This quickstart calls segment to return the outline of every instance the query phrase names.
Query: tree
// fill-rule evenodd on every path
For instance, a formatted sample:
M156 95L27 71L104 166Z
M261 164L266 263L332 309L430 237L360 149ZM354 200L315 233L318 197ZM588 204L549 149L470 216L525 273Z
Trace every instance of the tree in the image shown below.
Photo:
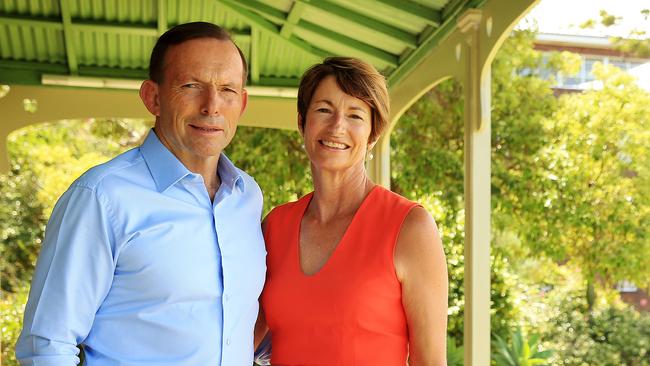
M298 199L311 191L311 173L308 159L302 146L302 140L298 131L275 130L271 129L248 127L239 127L236 136L226 150L226 154L239 167L255 178L264 193L264 215L277 205Z
M0 237L2 241L0 252L3 261L1 286L4 291L11 291L22 282L29 280L38 254L46 223L57 199L72 182L77 177L90 167L103 162L123 151L136 145L142 138L148 126L142 121L86 119L88 120L69 120L56 123L30 126L11 134L8 140L8 151L11 161L11 171L6 175L0 176Z
M650 56L650 36L644 28L633 28L626 37L610 37L610 41L615 49L631 56L646 58ZM623 18L612 14L604 10L600 10L599 14L600 18L599 20L590 19L580 25L583 28L594 28L599 25L603 27L608 28L620 24ZM649 23L650 13L650 9L641 9L640 12L646 23Z
M392 187L399 193L423 203L432 212L440 227L449 267L450 285L450 310L449 329L458 341L462 341L462 317L464 298L462 283L463 279L464 204L463 195L463 92L459 83L449 80L440 84L415 103L398 122L391 138ZM564 59L555 56L548 60L532 48L535 33L530 31L514 32L500 50L493 64L493 97L492 128L493 174L492 184L493 200L493 217L495 232L518 230L509 224L515 207L520 208L520 197L528 192L528 179L537 175L533 156L546 144L542 120L554 110L557 103L551 88L552 81L542 79L534 72L541 67L568 73L580 69L575 57ZM492 272L493 329L500 334L507 334L516 316L510 292L514 280L508 269L509 254L501 250L500 243L496 242L491 262Z
M545 133L552 139L535 157L541 169L528 195L526 210L522 211L520 225L528 225L530 229L522 233L530 247L559 261L568 261L581 268L591 283L597 278L609 284L626 279L642 285L650 282L650 242L648 234L650 215L648 188L650 181L648 163L650 159L650 94L638 88L631 77L614 67L596 64L593 71L602 88L561 97L557 111L545 120Z

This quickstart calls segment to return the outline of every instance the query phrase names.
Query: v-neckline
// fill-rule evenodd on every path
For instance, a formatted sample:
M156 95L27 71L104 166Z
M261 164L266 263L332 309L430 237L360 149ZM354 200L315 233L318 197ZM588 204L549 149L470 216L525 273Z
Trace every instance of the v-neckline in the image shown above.
M371 195L379 189L379 185L374 185L363 200L361 204L354 214L339 241L330 255L318 271L310 275L306 274L303 269L301 261L301 239L300 241L302 223L307 209L313 198L313 191L308 196L304 197L305 204L301 209L297 225L297 239L294 247L296 250L297 267L299 273L305 278L316 278L332 264L330 264L336 256L338 252L342 251L341 247L345 244L349 231L355 223L359 214L365 207Z

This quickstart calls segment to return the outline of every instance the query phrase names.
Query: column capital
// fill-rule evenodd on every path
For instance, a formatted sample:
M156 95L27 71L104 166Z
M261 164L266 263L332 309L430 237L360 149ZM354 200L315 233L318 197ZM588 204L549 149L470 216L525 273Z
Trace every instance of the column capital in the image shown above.
M462 33L467 33L471 31L476 31L480 25L483 13L481 10L475 9L467 9L459 18L457 24Z

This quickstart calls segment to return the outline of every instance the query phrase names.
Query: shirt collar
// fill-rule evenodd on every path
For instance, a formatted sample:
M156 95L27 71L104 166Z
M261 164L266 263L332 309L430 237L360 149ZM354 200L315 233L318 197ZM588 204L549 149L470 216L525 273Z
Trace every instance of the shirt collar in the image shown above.
M236 186L241 192L245 192L245 182L242 175L241 171L230 161L224 153L221 153L218 165L218 170L219 174L222 184L226 184L230 191L232 192Z
M160 141L152 128L141 146L140 150L152 176L159 192L163 192L176 183L188 175L194 174L186 168L178 158L171 153ZM227 157L222 153L219 160L218 166L218 170L221 182L226 184L231 192L236 185L243 192L245 188L244 180L241 173Z

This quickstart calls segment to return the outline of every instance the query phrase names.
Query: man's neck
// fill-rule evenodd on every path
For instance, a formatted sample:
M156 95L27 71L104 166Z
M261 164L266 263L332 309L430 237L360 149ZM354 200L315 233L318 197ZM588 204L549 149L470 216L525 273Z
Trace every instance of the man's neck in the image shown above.
M196 174L200 174L203 178L204 184L211 200L213 201L216 193L220 187L221 181L218 171L219 156L203 159L199 161L188 161L180 160L185 165L187 169Z

